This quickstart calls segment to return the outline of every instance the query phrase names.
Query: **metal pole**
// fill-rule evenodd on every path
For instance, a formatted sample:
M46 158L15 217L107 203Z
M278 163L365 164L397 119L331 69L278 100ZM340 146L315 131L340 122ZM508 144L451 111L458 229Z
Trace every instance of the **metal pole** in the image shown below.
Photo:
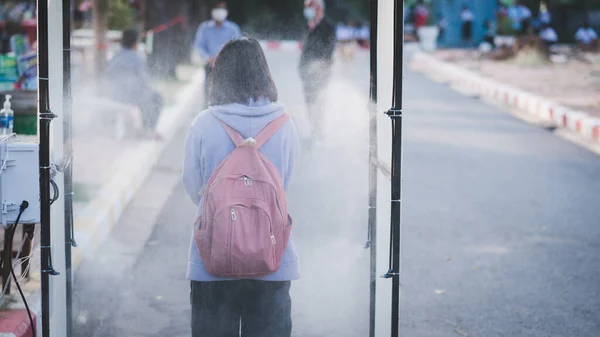
M369 202L368 225L368 235L367 248L370 248L370 274L369 337L375 337L376 315L376 298L377 262L376 257L377 243L377 174L378 168L375 161L378 160L377 146L377 42L378 8L378 0L371 0L370 7L371 26L370 35L370 96L368 109L369 111Z
M37 31L38 37L38 100L39 122L39 163L40 167L39 171L40 175L40 216L41 236L40 240L41 272L42 322L42 337L50 337L50 294L49 275L57 275L52 266L50 249L51 239L50 180L51 167L50 158L50 128L51 122L56 116L50 111L49 92L49 60L48 27L48 0L38 0L38 27Z
M404 18L404 1L400 0L395 0L394 7L394 46L393 79L392 108L387 112L392 122L392 132L391 203L390 247L389 270L383 277L392 279L392 297L391 336L395 337L399 336L399 317L400 285L400 251L401 229L401 188L402 180L401 176L402 172L402 108L403 54Z
M66 337L72 336L73 319L72 304L72 263L71 248L76 246L73 230L73 192L72 169L73 158L72 139L72 104L71 81L71 30L72 8L71 0L63 0L63 75L63 108L64 114L63 125L64 163L64 195L65 243L65 260L66 296Z

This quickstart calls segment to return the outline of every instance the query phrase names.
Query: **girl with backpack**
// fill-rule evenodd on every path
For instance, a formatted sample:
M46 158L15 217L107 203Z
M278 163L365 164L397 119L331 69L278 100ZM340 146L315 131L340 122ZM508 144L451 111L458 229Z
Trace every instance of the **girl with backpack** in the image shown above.
M289 337L292 331L290 290L291 281L299 278L298 263L291 234L292 221L287 212L285 193L299 154L299 142L296 127L277 100L278 94L260 44L254 39L238 38L226 43L216 59L209 85L209 108L198 115L192 123L186 141L183 174L183 184L192 201L199 207L190 246L187 278L191 281L192 337L212 336L217 337L241 336L246 337Z

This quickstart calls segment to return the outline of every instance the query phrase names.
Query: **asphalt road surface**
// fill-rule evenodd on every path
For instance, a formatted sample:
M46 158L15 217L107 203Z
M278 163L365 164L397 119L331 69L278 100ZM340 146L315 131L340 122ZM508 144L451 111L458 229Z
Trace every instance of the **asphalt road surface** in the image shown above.
M600 336L600 157L537 127L528 125L498 108L464 95L407 70L405 80L402 297L401 302L401 335L406 336L545 336ZM294 325L293 337L368 336L368 251L363 249L367 232L367 130L368 56L362 53L350 64L337 64L326 105L325 138L303 153L301 166L289 189L290 210L295 220L294 233L304 278L292 285ZM189 282L185 280L188 247L195 210L179 182L185 126L174 140L96 258L84 261L75 278L75 335L89 337L122 336L190 336ZM305 134L307 130L300 83L296 70L297 52L271 52L268 59L283 102ZM388 155L389 141L381 143L380 153Z

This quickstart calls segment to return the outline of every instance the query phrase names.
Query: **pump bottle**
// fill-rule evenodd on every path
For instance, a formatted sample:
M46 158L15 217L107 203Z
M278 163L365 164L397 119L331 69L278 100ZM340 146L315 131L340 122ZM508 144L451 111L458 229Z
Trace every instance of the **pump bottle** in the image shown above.
M10 100L12 96L10 95L5 95L4 108L0 112L0 135L12 135L13 131L14 112L11 108L11 104Z

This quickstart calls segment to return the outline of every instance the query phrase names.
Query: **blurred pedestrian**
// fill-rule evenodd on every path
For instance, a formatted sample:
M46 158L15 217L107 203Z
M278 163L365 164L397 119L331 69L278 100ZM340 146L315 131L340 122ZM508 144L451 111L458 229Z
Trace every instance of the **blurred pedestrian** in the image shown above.
M513 5L508 8L508 17L512 20L513 24L513 28L518 32L522 34L527 32L529 27L529 22L532 15L530 9L524 5L519 2L519 0L514 0Z
M554 29L548 24L544 24L540 32L540 37L545 43L548 47L549 47L557 42L558 42L558 36Z
M598 36L596 32L590 25L588 20L586 19L581 27L576 31L575 37L578 43L580 49L587 51L594 51L598 49Z
M467 5L463 5L462 10L460 14L461 28L461 39L464 46L469 46L472 41L472 24L475 18L473 13Z
M161 136L156 132L156 127L163 105L163 100L160 94L156 92L152 89L150 76L145 61L137 52L137 48L139 36L136 30L131 29L123 32L121 42L122 48L112 58L107 64L104 75L105 87L105 91L110 99L114 100L121 103L128 104L138 107L141 111L144 136L157 140L161 140Z
M361 22L360 26L358 30L358 45L362 48L367 50L370 46L369 41L370 43L370 30L366 22Z
M270 184L245 176L241 179L222 179L219 183L232 188L212 186L210 190L204 190L218 167L237 147L252 146L259 147L261 153L275 168L284 191L288 188L299 154L299 142L296 128L291 119L286 121L283 106L277 103L278 94L264 54L258 41L242 37L232 40L225 45L215 60L209 94L210 107L195 118L189 130L185 146L185 155L182 178L183 184L193 203L198 207L197 219L207 211L202 205L206 205L204 198L212 195L212 189L222 188L221 193L234 193L240 189L231 184L241 183L246 195L259 195L264 188L272 188ZM240 336L245 337L290 337L292 328L290 286L292 281L299 278L298 261L291 234L287 243L278 254L284 255L276 272L263 277L251 277L231 279L214 276L200 252L210 251L217 246L227 249L228 243L211 240L207 246L200 246L193 234L190 245L187 279L191 281L191 321L192 337ZM218 223L215 217L211 225L196 221L194 234L205 228L213 228L212 233L204 233L214 238L218 228L221 232L229 230L218 226L235 220L240 225L235 231L235 238L252 235L253 222L264 218L267 213L258 202L265 202L265 195L250 208L237 207L229 209L226 203L224 211L219 213L224 222ZM261 256L261 249L266 243L253 241L249 248L254 250L254 256ZM274 234L279 238L283 234L271 232L271 239L265 235L267 245L275 244ZM252 268L235 259L231 264L232 268ZM290 228L292 222L286 218L281 220ZM269 139L262 131L274 132ZM214 266L218 258L212 258L209 266ZM278 225L273 218L273 228L282 229ZM241 172L249 168L239 167ZM263 264L255 263L254 268ZM245 143L243 139L254 141ZM263 222L260 226L270 226Z
M493 49L496 47L495 43L495 39L497 32L497 25L495 21L494 20L486 19L484 22L484 43L488 43L489 44L491 48L489 49Z
M231 21L227 20L228 13L227 4L224 0L215 3L212 9L211 14L212 19L201 23L197 29L194 41L194 48L197 53L205 62L205 107L208 107L208 88L210 80L210 75L217 56L220 51L226 43L235 38L241 36L241 32L239 26Z
M415 32L416 32L427 23L429 15L429 10L427 6L424 2L424 0L418 0L416 6L414 10L414 24Z
M320 105L320 96L323 90L325 89L330 77L332 62L332 58L335 47L335 30L333 25L325 16L325 5L324 0L306 0L304 4L304 15L308 23L309 31L303 45L300 59L299 70L303 85L305 100L308 110L308 115L313 128L314 135L318 137L320 132L320 121L322 112Z
M350 22L341 22L336 28L336 38L338 42L341 59L345 61L349 61L354 59L355 45L354 34L354 30Z
M440 19L438 23L439 34L438 35L438 43L442 41L444 41L444 39L447 27L447 21L444 17L440 15L441 18Z
M540 8L537 19L536 20L536 26L533 28L539 29L540 31L546 27L546 25L550 25L551 23L551 14L548 9L546 4L545 3L541 3Z

